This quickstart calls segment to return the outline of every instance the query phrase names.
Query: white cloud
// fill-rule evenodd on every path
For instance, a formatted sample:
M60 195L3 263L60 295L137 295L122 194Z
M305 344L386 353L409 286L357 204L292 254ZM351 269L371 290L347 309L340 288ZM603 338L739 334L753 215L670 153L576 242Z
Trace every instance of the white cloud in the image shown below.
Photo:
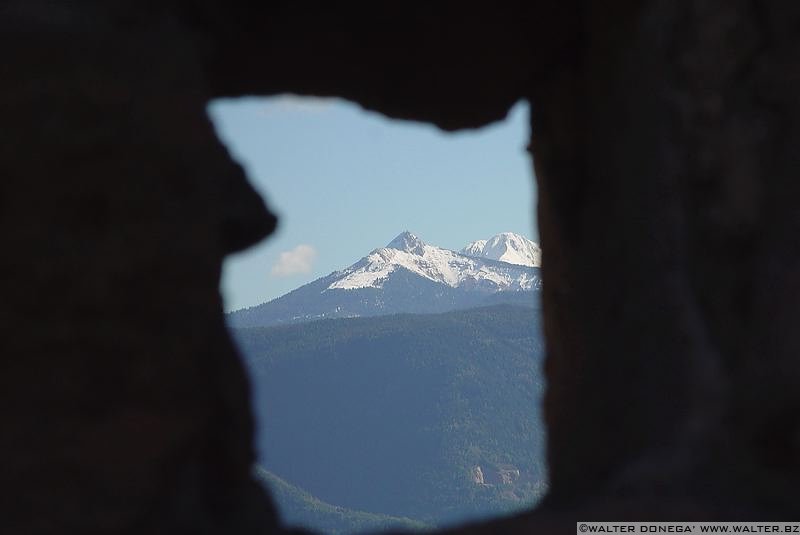
M281 253L278 260L271 270L271 275L277 277L285 277L298 274L306 274L311 272L313 264L317 256L317 252L311 245L301 244L292 249Z

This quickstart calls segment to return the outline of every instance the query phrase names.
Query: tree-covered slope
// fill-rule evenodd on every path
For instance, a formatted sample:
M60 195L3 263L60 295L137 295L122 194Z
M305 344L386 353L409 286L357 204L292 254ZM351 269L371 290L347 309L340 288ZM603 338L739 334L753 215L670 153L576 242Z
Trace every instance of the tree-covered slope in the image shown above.
M426 524L406 518L400 518L349 509L329 504L318 499L310 494L280 478L262 467L256 467L255 474L269 489L279 508L282 521L287 526L302 526L327 534L340 534L370 532L390 530L422 531L430 528Z
M511 510L536 501L544 486L543 431L539 408L544 385L540 369L543 350L537 309L507 305L432 315L404 315L319 321L293 326L234 330L235 335L251 371L259 426L258 443L262 464L271 471L325 501L352 509L414 519L437 524Z

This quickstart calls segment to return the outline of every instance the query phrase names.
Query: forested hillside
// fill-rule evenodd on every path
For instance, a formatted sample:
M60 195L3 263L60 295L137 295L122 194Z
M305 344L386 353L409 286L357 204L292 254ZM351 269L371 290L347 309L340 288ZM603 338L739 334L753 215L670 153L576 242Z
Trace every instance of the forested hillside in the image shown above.
M543 352L538 309L505 305L434 315L404 315L319 321L293 326L233 330L251 372L259 426L258 445L264 467L320 499L342 507L439 524L492 513L498 514L532 504L544 489L543 428L539 407L544 385L540 368Z
M393 529L420 531L427 530L431 526L406 518L400 518L353 510L326 503L282 479L262 467L256 467L255 472L256 477L269 487L273 498L279 506L282 524L289 526L301 526L313 529L322 533L334 535L340 534L382 531Z

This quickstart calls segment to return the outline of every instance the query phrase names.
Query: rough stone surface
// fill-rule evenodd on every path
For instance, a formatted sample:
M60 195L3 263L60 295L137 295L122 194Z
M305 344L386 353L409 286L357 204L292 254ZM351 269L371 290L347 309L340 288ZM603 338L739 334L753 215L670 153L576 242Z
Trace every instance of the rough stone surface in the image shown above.
M544 305L548 349L546 410L552 491L540 509L513 518L455 530L459 533L572 533L575 519L786 519L792 515L800 476L800 247L800 101L800 4L791 0L624 0L617 2L498 2L470 8L464 2L373 3L372 8L301 2L83 0L61 3L43 0L6 0L0 4L0 113L4 121L0 151L1 326L0 406L2 411L0 519L4 533L263 533L281 530L268 498L250 477L252 426L246 378L224 328L218 286L222 258L270 234L276 222L214 135L204 110L211 97L285 92L345 97L392 117L429 121L447 130L479 127L502 118L515 100L530 98L544 263Z

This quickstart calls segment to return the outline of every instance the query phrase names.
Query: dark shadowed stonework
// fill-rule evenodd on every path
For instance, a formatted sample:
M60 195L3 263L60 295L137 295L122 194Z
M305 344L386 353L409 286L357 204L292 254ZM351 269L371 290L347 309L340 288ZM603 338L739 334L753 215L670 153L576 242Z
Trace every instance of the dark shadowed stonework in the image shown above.
M479 127L503 118L514 101L528 97L533 109L531 146L539 182L549 389L546 402L552 494L536 512L460 531L464 533L573 533L575 519L792 519L800 486L800 120L800 2L727 0L485 3L475 8L463 2L373 3L371 8L307 2L76 0L6 0L0 4L0 114L3 126L0 147L1 339L0 408L2 412L0 518L3 533L266 533L280 530L269 499L250 477L252 426L246 379L223 324L218 282L222 257L268 236L276 222L214 135L204 110L211 97L285 92L346 97L387 116L428 121L448 130Z

